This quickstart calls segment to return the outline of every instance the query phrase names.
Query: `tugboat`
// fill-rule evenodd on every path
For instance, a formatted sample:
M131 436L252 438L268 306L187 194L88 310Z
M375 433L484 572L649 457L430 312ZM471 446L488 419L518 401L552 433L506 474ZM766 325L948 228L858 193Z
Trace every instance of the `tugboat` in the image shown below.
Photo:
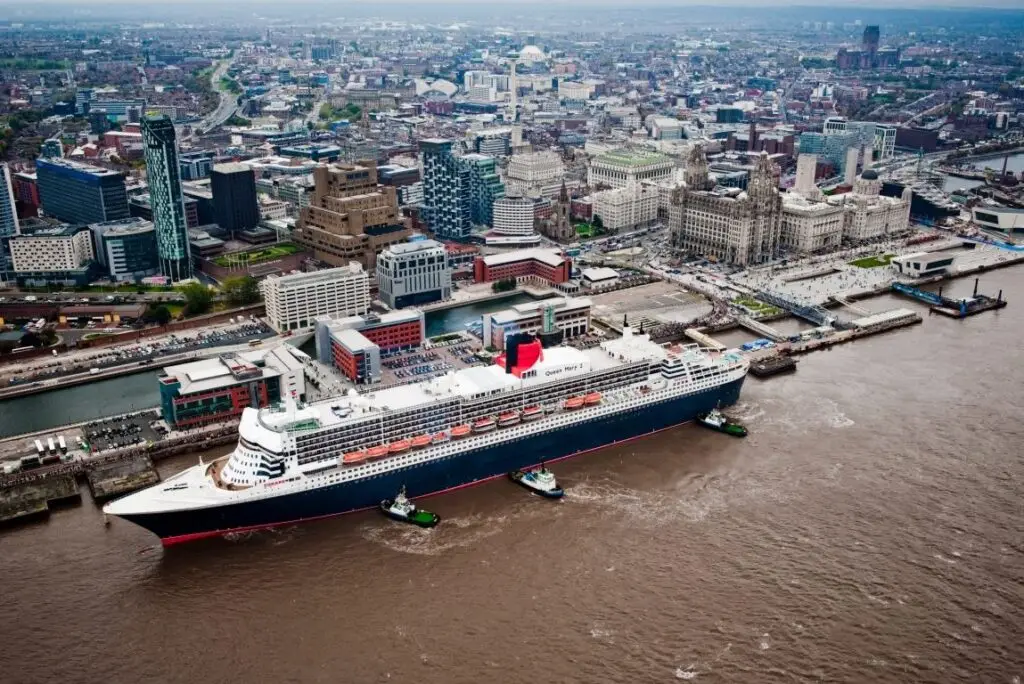
M747 429L741 424L730 422L725 415L716 408L706 413L697 414L697 421L706 427L736 437L745 437L748 433Z
M509 478L513 481L534 493L547 498L561 498L565 491L559 486L553 473L542 466L538 469L525 471L519 470L508 473Z
M391 519L416 525L425 528L432 528L440 522L440 518L437 514L417 508L406 496L406 489L404 484L394 500L387 499L380 501L380 510Z

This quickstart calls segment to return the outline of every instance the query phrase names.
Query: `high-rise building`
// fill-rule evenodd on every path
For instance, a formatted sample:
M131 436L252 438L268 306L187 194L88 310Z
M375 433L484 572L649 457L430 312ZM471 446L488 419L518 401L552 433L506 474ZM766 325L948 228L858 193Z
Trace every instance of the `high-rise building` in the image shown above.
M215 222L232 234L257 227L260 220L260 211L256 196L255 177L252 169L247 165L239 163L214 165L210 176L215 218Z
M314 327L318 317L341 317L364 314L369 310L370 302L368 274L360 264L353 262L346 266L311 272L269 276L260 283L265 302L267 318L272 327L281 332Z
M150 202L156 234L161 273L175 281L192 277L192 265L186 215L180 181L175 129L171 120L165 116L153 117L147 116L142 119L141 126L150 195Z
M735 188L715 188L707 174L707 161L701 145L696 145L691 152L685 176L687 181L673 192L669 212L673 243L681 251L715 258L726 263L743 266L762 262L775 257L779 249L781 226L782 202L771 161L765 152L760 155L745 192Z
M42 209L47 215L71 224L82 224L127 218L129 214L124 174L68 159L37 159L37 181Z
M5 163L0 163L0 239L10 237L19 233L19 224L16 210L12 176L9 166Z
M378 187L376 163L372 161L362 161L352 165L334 165L317 167L314 172L315 190L308 206L302 208L293 235L294 241L310 249L316 258L334 266L346 266L354 260L369 271L375 268L377 255L389 245L405 241L411 232L400 213L395 187Z
M425 139L420 144L423 157L423 175L425 218L431 230L441 239L462 240L469 237L471 230L471 178L469 169L452 154L453 141L442 139Z
M12 265L19 286L45 286L51 284L62 284L80 286L88 284L94 273L95 254L88 226L63 224L54 226L41 222L41 226L31 231L23 229L21 235L10 238Z
M9 273L12 269L9 256L10 255L9 246L10 238L18 234L19 230L19 223L15 203L13 187L13 180L10 169L6 163L0 163L0 281L6 281Z
M44 141L41 146L40 153L40 157L48 159L53 158L64 158L63 142L58 138L51 138Z
M394 309L425 304L448 299L451 295L451 270L445 247L439 242L432 240L420 240L412 242L393 245L381 253L378 259L376 272L380 299Z
M460 163L468 170L470 182L470 219L473 224L491 226L493 221L493 207L495 202L505 195L505 188L501 181L496 168L496 161L493 157L482 154L468 154L459 158Z

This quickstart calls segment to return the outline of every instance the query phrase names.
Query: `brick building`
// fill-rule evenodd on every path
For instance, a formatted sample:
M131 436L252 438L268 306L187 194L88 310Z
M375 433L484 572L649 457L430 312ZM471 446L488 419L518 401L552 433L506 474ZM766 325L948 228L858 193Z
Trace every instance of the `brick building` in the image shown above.
M533 276L555 284L568 281L571 274L571 260L558 249L533 248L499 254L477 257L474 263L474 282L489 282L507 279Z

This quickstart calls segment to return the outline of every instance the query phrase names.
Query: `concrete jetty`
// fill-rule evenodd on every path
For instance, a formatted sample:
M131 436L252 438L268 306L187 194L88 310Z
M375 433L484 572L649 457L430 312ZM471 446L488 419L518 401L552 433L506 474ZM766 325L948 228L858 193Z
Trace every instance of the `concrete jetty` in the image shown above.
M0 525L12 523L48 515L53 505L80 501L81 495L74 474L66 473L49 477L23 478L16 484L0 487Z
M147 456L132 459L116 461L95 466L89 469L86 474L87 481L94 500L98 503L153 485L160 481L160 477L155 468L151 459Z

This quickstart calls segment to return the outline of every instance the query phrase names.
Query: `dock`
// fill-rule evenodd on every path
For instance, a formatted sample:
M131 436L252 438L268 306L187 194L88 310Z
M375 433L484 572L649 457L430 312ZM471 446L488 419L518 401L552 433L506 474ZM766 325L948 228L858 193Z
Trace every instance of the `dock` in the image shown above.
M117 461L96 466L88 470L86 474L87 483L94 500L98 503L159 483L160 477L154 466L152 460L147 456L132 459Z
M756 334L775 342L780 342L786 339L786 336L774 328L766 324L746 316L740 316L736 318L740 326L747 329Z
M978 293L979 280L976 277L972 296L958 299L943 296L941 286L937 293L922 290L903 283L892 283L893 292L930 304L931 311L953 318L962 319L988 311L1001 309L1007 306L1007 302L1003 298L1001 289L996 297Z

